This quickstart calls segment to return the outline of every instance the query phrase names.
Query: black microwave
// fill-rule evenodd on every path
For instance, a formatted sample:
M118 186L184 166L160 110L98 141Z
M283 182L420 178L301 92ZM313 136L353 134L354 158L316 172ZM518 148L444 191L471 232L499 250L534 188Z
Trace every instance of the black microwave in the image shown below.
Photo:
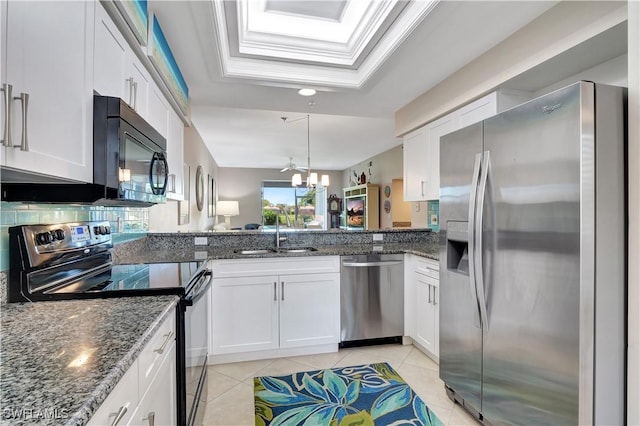
M168 165L166 157L166 139L161 135L120 98L94 95L93 135L94 141L94 184L105 187L105 198L112 200L124 200L155 204L166 200L166 192L169 175Z
M2 201L9 201L55 203L73 203L120 206L137 206L142 207L165 202L169 173L166 155L166 139L121 99L116 97L101 96L96 94L94 98L93 123L93 183L86 183L51 181L30 182L26 180L21 182L2 181Z

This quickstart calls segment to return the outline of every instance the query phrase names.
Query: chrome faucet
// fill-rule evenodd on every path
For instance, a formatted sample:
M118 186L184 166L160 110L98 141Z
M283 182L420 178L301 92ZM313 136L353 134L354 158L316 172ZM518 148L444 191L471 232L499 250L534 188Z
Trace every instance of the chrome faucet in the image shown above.
M279 221L279 217L277 217L276 220L276 248L279 249L280 247L281 242L283 242L287 240L287 236L280 236Z

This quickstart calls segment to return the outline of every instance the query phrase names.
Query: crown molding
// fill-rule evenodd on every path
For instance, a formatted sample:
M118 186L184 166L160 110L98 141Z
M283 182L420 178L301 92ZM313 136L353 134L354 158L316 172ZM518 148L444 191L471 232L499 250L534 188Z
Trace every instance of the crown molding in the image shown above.
M220 60L224 77L251 80L259 80L261 84L270 83L277 86L278 83L297 84L308 86L360 89L382 64L436 6L438 0L424 1L412 1L407 5L376 45L356 69L344 68L351 61L355 61L359 58L353 53L337 54L336 51L323 52L322 41L305 40L304 49L295 49L288 47L279 47L281 51L290 55L285 60L278 61L271 59L231 56L223 2L213 2L219 46ZM386 17L389 13L387 9L377 8L378 13L371 17L367 28L359 28L358 36L364 34L383 21L382 14ZM352 40L352 44L360 53L366 46L361 36L356 40ZM277 49L266 38L262 41L272 48ZM305 58L311 58L315 60L305 62ZM260 51L261 57L265 53Z

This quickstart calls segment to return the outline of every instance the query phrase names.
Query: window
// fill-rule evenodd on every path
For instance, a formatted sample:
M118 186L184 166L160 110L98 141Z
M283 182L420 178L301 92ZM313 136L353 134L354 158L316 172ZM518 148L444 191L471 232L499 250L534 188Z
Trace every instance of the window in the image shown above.
M325 202L322 196L324 190L320 185L318 188L292 187L290 181L262 181L262 217L264 229L274 228L278 219L280 227L295 229L326 229L324 218Z

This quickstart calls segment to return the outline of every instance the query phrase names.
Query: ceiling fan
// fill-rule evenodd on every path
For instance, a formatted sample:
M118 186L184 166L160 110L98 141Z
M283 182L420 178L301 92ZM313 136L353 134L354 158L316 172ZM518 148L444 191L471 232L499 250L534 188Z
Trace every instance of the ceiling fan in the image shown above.
M279 172L283 172L291 170L296 170L302 172L303 172L307 171L307 167L301 167L303 166L298 167L293 161L293 157L290 157L289 163Z

